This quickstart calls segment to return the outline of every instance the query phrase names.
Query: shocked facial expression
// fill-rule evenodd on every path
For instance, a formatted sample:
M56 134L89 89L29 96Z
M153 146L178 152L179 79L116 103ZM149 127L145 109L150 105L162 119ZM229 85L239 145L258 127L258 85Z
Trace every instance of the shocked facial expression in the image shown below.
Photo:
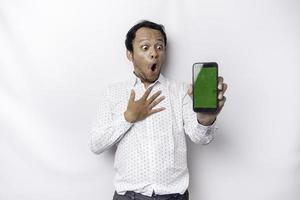
M163 36L159 30L148 28L143 27L143 28L138 29L135 35L135 39L133 41L133 52L127 51L127 55L128 59L132 62L134 66L134 70L135 74L139 77L144 84L149 84L153 82L158 79L161 69L165 59L166 53L166 49Z

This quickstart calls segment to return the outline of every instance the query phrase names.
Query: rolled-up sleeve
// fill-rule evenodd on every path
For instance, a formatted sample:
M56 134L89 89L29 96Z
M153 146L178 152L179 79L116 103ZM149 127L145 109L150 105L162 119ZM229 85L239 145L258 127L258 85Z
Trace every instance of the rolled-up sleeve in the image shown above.
M126 121L123 115L117 119L113 119L112 114L112 104L109 97L109 90L108 87L106 91L100 101L96 120L90 132L89 146L92 152L99 154L103 152L111 147L119 141L127 132L133 124Z
M208 144L213 140L217 129L216 122L216 120L212 125L208 126L205 126L197 122L197 115L193 110L193 104L192 99L187 93L188 86L184 86L183 93L184 95L182 100L183 124L184 130L187 135L188 135L192 142L199 144Z

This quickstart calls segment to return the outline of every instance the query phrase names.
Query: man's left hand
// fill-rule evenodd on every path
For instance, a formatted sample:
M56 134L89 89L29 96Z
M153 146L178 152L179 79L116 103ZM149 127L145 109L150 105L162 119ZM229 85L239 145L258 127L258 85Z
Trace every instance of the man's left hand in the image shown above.
M201 112L197 113L197 119L200 124L207 126L213 124L214 121L216 120L217 116L220 112L225 104L226 98L224 95L226 90L227 90L227 85L224 81L223 77L218 76L218 101L219 99L218 107L217 111L213 113L209 113ZM193 89L191 84L188 91L188 95L192 98L193 93Z

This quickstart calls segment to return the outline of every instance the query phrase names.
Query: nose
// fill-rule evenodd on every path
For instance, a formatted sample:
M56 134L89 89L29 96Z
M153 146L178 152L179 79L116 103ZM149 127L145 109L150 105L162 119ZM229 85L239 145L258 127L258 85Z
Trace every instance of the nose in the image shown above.
M152 59L153 59L156 58L154 59L158 58L159 54L157 52L155 48L154 47L150 53L151 60Z

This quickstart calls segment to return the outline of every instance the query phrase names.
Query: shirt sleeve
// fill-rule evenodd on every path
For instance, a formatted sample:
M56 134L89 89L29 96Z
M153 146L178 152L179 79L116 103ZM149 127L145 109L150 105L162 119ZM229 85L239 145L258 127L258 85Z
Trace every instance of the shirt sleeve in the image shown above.
M184 92L184 96L182 101L183 113L183 125L185 133L189 136L192 141L193 142L197 144L208 144L213 140L217 129L216 124L216 120L212 125L208 126L205 126L199 123L198 124L197 115L193 110L193 107L192 98L187 94L188 86L185 86L183 92Z
M95 154L99 154L105 151L111 147L119 141L127 132L133 124L126 121L124 115L120 115L120 118L113 119L112 104L109 98L109 89L107 89L106 92L101 99L97 113L97 116L95 124L91 129L89 146L90 146L91 151L95 153Z

